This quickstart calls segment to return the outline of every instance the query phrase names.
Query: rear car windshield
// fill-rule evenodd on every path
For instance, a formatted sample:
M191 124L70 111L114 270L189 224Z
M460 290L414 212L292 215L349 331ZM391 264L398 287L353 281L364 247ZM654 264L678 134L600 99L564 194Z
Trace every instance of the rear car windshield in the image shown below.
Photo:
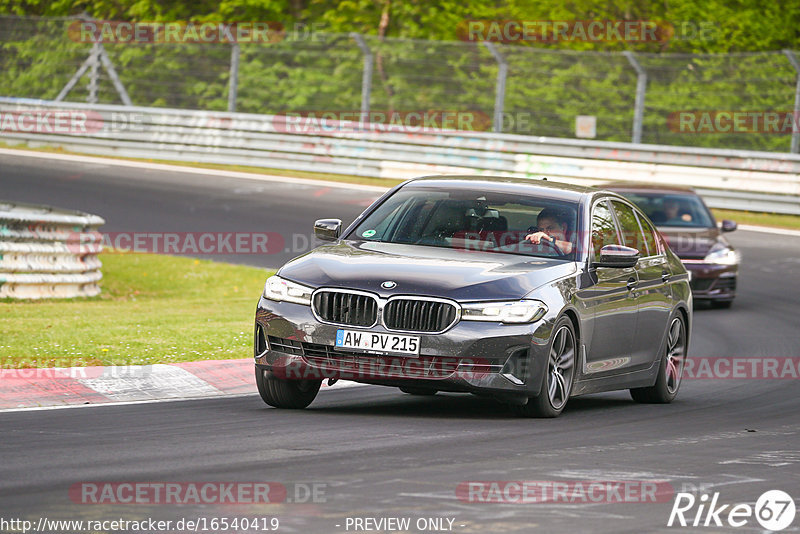
M358 240L419 245L424 246L558 258L574 260L576 252L577 203L501 192L491 192L476 190L452 190L406 186L396 192L363 220L346 238ZM547 225L541 229L553 234L558 241L571 243L560 250L546 243L534 244L525 240L526 235L539 230L539 224Z

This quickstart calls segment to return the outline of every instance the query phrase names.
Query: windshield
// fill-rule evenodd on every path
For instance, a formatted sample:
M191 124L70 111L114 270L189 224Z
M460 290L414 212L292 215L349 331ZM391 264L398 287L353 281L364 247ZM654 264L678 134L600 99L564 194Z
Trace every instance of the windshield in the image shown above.
M689 227L706 228L715 226L714 219L698 195L690 194L675 194L627 192L620 193L639 206L645 213L657 226L668 227Z
M537 197L528 197L501 192L489 192L477 190L448 190L406 186L387 199L348 235L349 239L512 254L569 259L574 260L577 214L577 204ZM555 239L555 247L545 238L538 245L526 240L526 236L539 230Z

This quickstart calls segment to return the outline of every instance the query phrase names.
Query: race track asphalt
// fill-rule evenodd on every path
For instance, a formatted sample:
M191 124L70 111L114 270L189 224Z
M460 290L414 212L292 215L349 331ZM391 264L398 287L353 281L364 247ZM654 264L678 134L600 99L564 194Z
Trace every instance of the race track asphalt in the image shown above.
M280 519L279 532L354 532L354 518L411 517L411 532L420 532L415 523L420 518L453 519L452 532L553 532L764 531L752 517L744 528L666 528L676 491L695 490L698 497L719 492L719 504L753 503L766 490L781 489L800 501L800 379L686 379L673 405L637 405L623 392L573 398L561 418L553 420L515 419L498 403L470 396L410 397L393 388L361 387L323 392L306 411L279 411L265 406L257 395L174 402L0 413L0 518L55 519L164 519L260 516ZM314 219L332 216L351 221L378 193L332 187L260 182L204 175L125 168L106 164L72 163L34 158L2 156L0 160L0 199L49 204L84 210L106 217L105 232L266 231L309 237ZM731 310L696 308L691 357L796 358L800 353L797 289L800 281L800 238L739 230L729 237L743 253L739 296ZM204 482L278 482L288 487L288 502L263 505L184 505L82 504L71 501L69 488L85 482ZM459 484L470 481L621 481L632 487L643 481L663 481L672 489L652 502L563 502L528 504L477 503L457 498ZM274 268L293 255L291 250L268 256L221 256L213 258ZM318 484L317 502L301 502L310 484ZM693 521L697 506L685 515Z

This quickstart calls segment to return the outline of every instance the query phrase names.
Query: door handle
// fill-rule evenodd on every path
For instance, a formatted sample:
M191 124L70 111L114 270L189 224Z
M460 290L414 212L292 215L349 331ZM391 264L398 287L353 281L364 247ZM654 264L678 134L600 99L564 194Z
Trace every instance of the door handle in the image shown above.
M671 276L671 273L668 272L663 270L661 278L663 282L667 282Z
M629 279L626 285L627 289L631 291L636 288L637 284L637 280L633 278L632 278L630 279Z

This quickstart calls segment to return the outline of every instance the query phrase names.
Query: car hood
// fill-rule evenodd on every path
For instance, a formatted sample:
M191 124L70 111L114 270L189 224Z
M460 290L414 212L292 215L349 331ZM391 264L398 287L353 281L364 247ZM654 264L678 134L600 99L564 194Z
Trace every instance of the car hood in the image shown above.
M658 230L662 234L669 244L671 249L682 259L703 259L714 245L718 243L730 247L729 243L721 234L720 230L714 227L706 228L683 228L659 226Z
M522 298L533 290L553 280L577 272L576 263L560 260L509 254L489 253L400 244L353 241L344 241L337 243L324 245L287 263L277 274L290 280L316 288L324 286L366 290L385 296L405 294L447 297L460 301L510 299ZM392 290L382 289L381 284L386 281L393 281L398 285Z

